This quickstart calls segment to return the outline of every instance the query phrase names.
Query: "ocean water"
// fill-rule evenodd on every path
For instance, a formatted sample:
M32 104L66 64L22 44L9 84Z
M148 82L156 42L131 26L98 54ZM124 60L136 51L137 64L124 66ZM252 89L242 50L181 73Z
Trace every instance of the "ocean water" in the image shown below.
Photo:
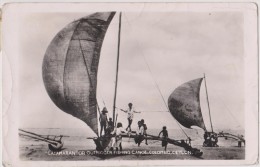
M245 147L237 148L237 141L233 140L226 140L220 137L218 143L219 147L213 148L202 147L203 141L204 141L203 136L204 133L203 130L185 129L185 133L192 139L191 143L193 147L197 148L203 151L203 159L245 159ZM93 133L86 129L60 128L54 128L38 129L34 128L28 129L22 129L34 133L41 135L62 135L69 136L62 139L64 145L63 147L64 151L72 151L77 152L80 150L95 150L96 146L92 139L86 139L97 136ZM46 142L33 139L29 137L19 136L19 145L20 159L23 160L37 161L38 160L56 161L83 160L99 160L100 158L93 156L54 156L48 155L48 145ZM161 151L165 149L161 145L161 141L156 141L148 140L148 145L144 145L144 141L139 148L134 142L135 139L123 138L123 150L150 150ZM127 156L116 156L111 158L126 160L138 159L142 160L145 159L149 160L154 159L196 159L195 157L187 155L152 155L146 156L132 155ZM176 140L187 139L186 135L180 130L172 129L168 129L169 137ZM183 151L183 148L173 145L168 144L167 150L179 151ZM157 136L162 129L148 129L146 133ZM222 131L231 133L235 135L240 134L244 135L244 130L224 130ZM19 132L23 134L25 133Z
M94 133L86 131L85 129L67 128L25 128L27 129L22 129L24 130L35 133L41 135L55 135L60 136L58 135L70 136L68 137L64 137L63 140L67 145L76 145L80 146L89 147L90 149L95 148L93 145L93 141L91 139L87 139L87 138L96 137ZM204 131L199 129L185 129L186 136L183 131L178 129L168 129L168 132L169 138L177 140L186 139L188 135L192 140L192 145L197 146L201 146L204 140L203 137ZM236 146L237 142L236 141L232 139L226 140L223 138L219 138L219 145L222 146ZM217 130L214 132L219 132L221 131L229 133L236 135L244 135L244 131L242 130L229 130L225 129L227 130L221 130L217 131ZM161 130L162 129L147 129L147 134L158 136L158 135ZM24 144L26 145L28 141L28 137L21 137L20 144ZM38 144L36 143L40 141L34 140L29 140L32 143ZM91 140L90 142L87 141Z

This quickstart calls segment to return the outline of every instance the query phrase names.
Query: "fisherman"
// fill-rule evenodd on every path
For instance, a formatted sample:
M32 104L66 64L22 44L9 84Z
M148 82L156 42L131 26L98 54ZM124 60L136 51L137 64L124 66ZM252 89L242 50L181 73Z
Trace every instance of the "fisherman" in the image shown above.
M210 138L210 132L205 131L204 136L204 141L203 146L206 147L210 147L211 143Z
M245 147L245 140L243 135L241 135L241 140L244 144Z
M138 127L136 131L135 141L136 145L137 143L139 148L140 144L144 139L144 127L142 125L141 121L138 121Z
M239 140L238 141L238 147L241 147L242 145L243 135L239 136L241 135L238 135Z
M218 147L217 142L218 142L218 138L216 133L212 132L213 133L210 133L209 145L207 146L212 147Z
M102 111L102 114L100 114L100 118L99 119L101 128L100 132L100 136L102 136L102 132L104 128L104 132L106 135L106 130L107 118L107 114L105 114L109 112L107 111L106 107L104 107Z
M238 147L241 147L242 143L242 141L240 140L238 140Z
M126 129L128 132L131 132L131 126L133 119L133 114L136 113L140 113L142 112L138 112L134 110L133 105L134 104L130 103L128 105L128 109L126 110L120 109L120 110L125 112L126 114L127 112L128 125Z
M214 143L214 147L220 147L217 145L218 141L218 136L215 132L214 135L215 142Z
M144 119L141 119L141 123L144 129L145 143L147 145L148 145L147 138L147 126L144 122Z
M112 133L113 135L114 133L114 137L112 137L111 142L112 142L111 147L112 148L116 150L117 152L119 147L120 147L120 151L122 151L122 133L126 133L127 132L123 129L122 124L123 123L118 122L116 127Z
M110 119L109 117L108 126L106 130L106 134L110 134L114 129L114 125L111 117Z
M165 151L166 151L168 142L167 143L168 134L167 127L165 126L163 126L163 128L161 132L160 132L158 136L159 138L162 132L163 141L162 139L162 147L165 147Z

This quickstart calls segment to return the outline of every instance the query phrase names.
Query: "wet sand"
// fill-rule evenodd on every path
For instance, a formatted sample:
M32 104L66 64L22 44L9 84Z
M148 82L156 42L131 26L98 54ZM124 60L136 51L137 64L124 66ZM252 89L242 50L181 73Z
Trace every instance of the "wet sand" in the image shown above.
M201 150L204 154L199 158L195 157L191 155L187 154L183 148L173 145L169 144L167 150L175 152L174 154L134 154L139 151L145 152L154 151L162 151L165 149L161 146L161 142L156 141L148 141L148 146L143 142L140 147L135 144L132 139L129 140L125 138L122 144L124 152L131 152L131 154L125 155L124 154L120 155L86 155L88 154L83 155L81 150L83 150L84 153L88 151L91 152L95 150L95 145L93 140L88 139L84 138L74 138L73 140L64 138L64 149L62 152L63 155L57 155L57 153L49 152L47 143L40 141L36 141L32 139L20 137L20 156L21 160L26 160L38 161L42 160L53 161L61 161L68 160L66 161L85 160L151 160L182 159L203 160L201 159L210 160L233 159L245 159L245 147L238 148L236 141L227 141L223 139L219 140L220 147L210 148L202 147L201 144L202 141L193 141L192 146L197 148Z

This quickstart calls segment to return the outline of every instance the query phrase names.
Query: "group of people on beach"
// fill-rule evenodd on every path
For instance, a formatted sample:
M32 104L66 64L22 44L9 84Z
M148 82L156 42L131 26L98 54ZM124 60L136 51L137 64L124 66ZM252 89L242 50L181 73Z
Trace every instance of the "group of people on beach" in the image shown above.
M204 141L203 146L206 147L218 147L217 142L218 144L218 135L216 133L212 132L207 132L207 130L204 134Z
M127 134L130 138L132 134L135 134L134 139L135 142L138 146L139 147L142 141L145 140L145 144L148 145L147 136L147 126L145 123L144 119L142 119L136 124L138 125L136 131L132 131L131 125L132 125L134 113L141 113L134 110L133 105L134 104L130 103L129 102L127 110L119 109L122 111L128 114L127 115L128 124L125 130L121 122L118 122L115 127L111 117L108 122L107 118L107 114L108 112L106 108L107 107L104 107L100 115L100 120L99 118L100 124L100 136L102 136L103 129L104 131L104 136L108 137L112 138L111 139L106 149L119 151L118 150L122 151L122 136L123 134ZM162 146L166 148L165 149L166 151L167 145L168 130L167 132L166 127L165 125L162 130L159 134L158 136L159 138L162 133Z

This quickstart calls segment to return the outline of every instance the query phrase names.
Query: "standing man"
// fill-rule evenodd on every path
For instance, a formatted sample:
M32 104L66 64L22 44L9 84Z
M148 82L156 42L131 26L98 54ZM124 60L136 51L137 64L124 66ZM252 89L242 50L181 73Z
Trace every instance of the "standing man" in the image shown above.
M147 125L144 123L144 119L140 119L142 120L140 121L143 127L144 131L145 140L145 144L148 145L147 138L147 131L146 133L147 129Z
M133 119L133 114L136 113L140 113L142 112L138 112L133 109L133 104L131 103L128 104L128 109L126 110L121 109L121 111L125 111L123 112L127 113L128 125L126 129L127 131L131 132L131 126Z
M141 122L142 121L138 121L138 127L136 131L135 141L136 145L137 143L139 148L140 144L144 139L144 128Z
M105 106L102 111L102 115L101 113L99 119L101 128L100 132L100 136L102 136L102 132L104 128L104 134L106 134L106 125L108 121L107 120L107 114L108 112Z
M159 138L162 132L163 141L162 139L162 147L165 147L165 152L167 148L168 140L167 142L168 134L167 127L165 126L163 126L163 128L161 132L160 132L158 136ZM184 142L183 139L182 142Z

